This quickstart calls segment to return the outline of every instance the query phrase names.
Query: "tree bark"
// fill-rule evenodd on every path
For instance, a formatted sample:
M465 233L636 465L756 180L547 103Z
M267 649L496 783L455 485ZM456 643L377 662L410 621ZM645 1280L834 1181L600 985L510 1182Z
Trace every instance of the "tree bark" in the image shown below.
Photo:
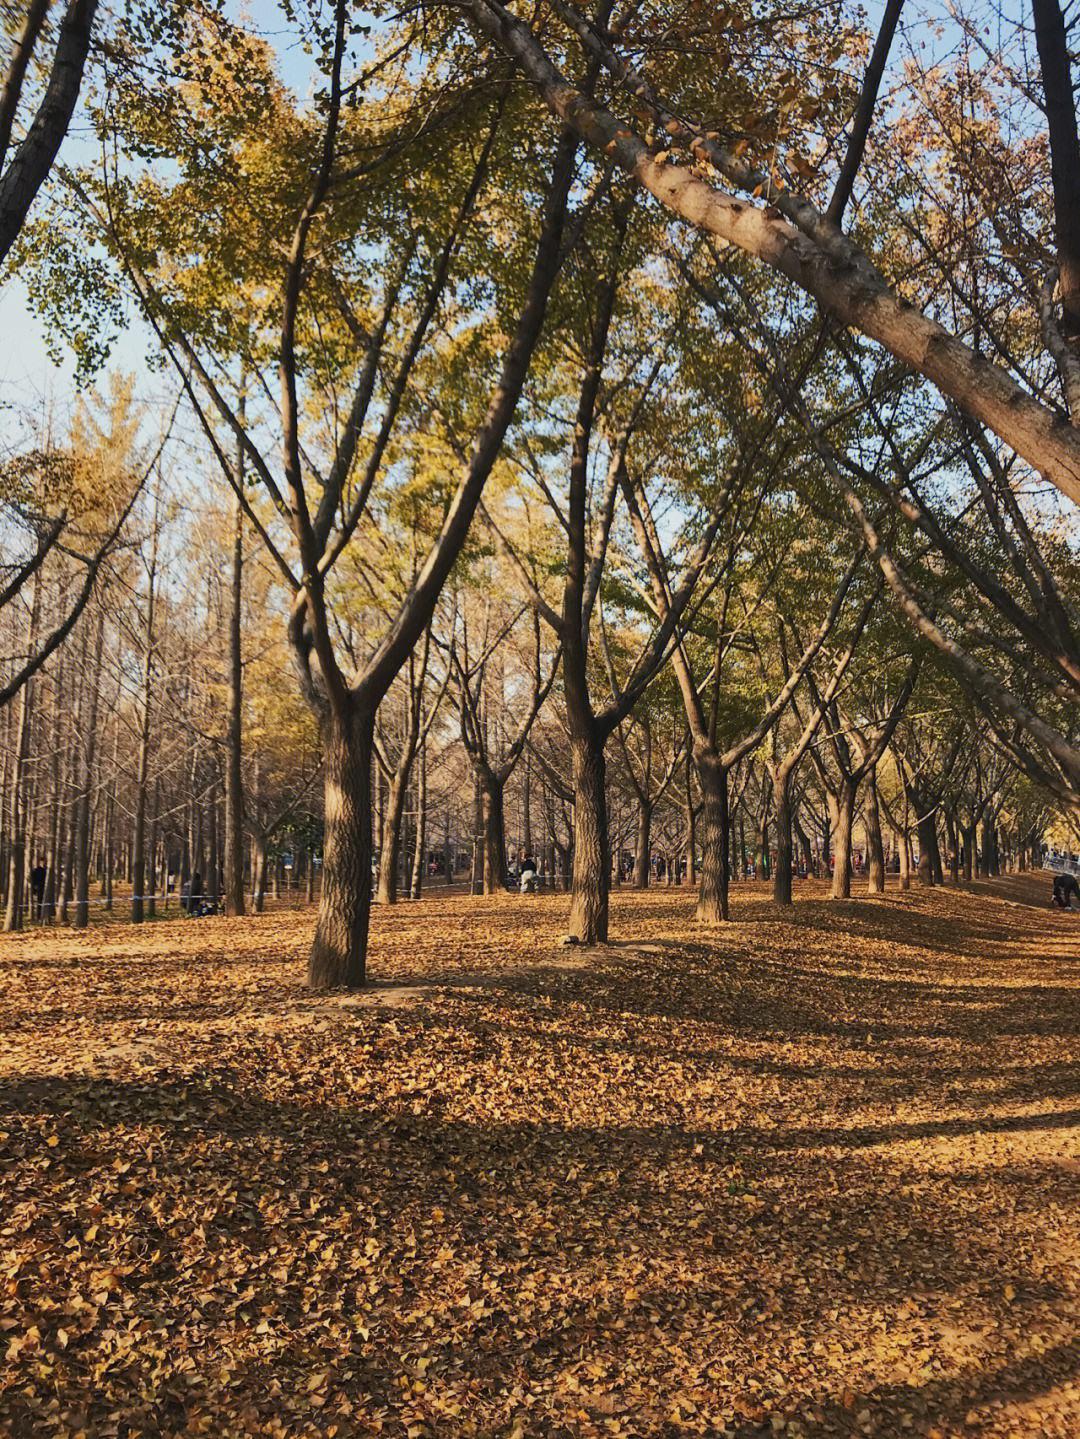
M851 851L853 820L856 795L855 787L845 780L840 785L836 797L834 844L834 862L831 895L832 899L849 899L851 894L852 860Z
M637 817L633 887L640 890L648 888L650 876L651 846L652 806L647 802L639 798Z
M243 674L241 640L243 576L243 511L238 500L235 506L229 624L229 657L228 724L226 750L224 891L225 915L242 916L245 910L243 860L244 804L242 765L243 749L242 726L243 700Z
M427 823L427 752L426 741L421 743L417 769L417 801L414 850L410 888L410 899L417 900L421 899L426 865Z
M68 128L78 96L89 49L98 0L69 0L60 28L57 46L44 96L26 135L0 182L0 262L5 258L20 233L31 205L50 171Z
M726 770L711 756L695 756L703 802L701 822L702 867L696 915L698 922L708 925L717 925L729 920L729 849L728 778Z
M773 776L773 797L775 806L776 850L776 862L773 877L773 899L778 905L790 906L793 901L793 822L791 798L791 785L792 775L788 772L779 772Z
M315 934L309 962L309 986L314 989L363 986L366 979L366 956L371 900L372 833L371 829L372 765L374 746L374 713L355 710L346 714L331 713L322 726L325 761L324 795L325 833L322 886Z
M608 939L610 864L606 795L606 771L603 737L592 727L571 740L574 792L573 876L569 925L570 939L588 945L607 943Z
M877 788L876 773L871 771L867 780L864 801L864 824L867 840L867 893L875 895L885 893L885 862Z
M10 932L22 929L26 862L26 807L24 790L26 767L29 752L33 689L33 680L28 680L21 689L13 762L10 774L10 804L9 811L10 833L7 902L4 921L4 932ZM37 632L40 610L41 577L39 571L35 575L31 605L27 623L26 652L32 652Z
M154 672L154 646L155 594L159 535L160 510L155 511L148 571L147 608L143 641L144 645L141 708L137 761L133 848L131 919L133 923L142 923L145 911L144 893L146 873L146 815Z
M408 768L403 773L399 770L390 780L388 785L380 839L380 855L378 872L377 899L380 904L391 905L396 902L398 891L398 870L401 841L402 820L408 781Z
M98 613L93 651L95 657L86 722L85 739L81 760L79 793L76 810L75 869L75 902L74 925L77 929L88 926L89 912L90 857L90 824L91 796L96 752L105 610L102 603Z
M480 837L482 894L491 896L501 891L505 877L506 855L504 805L504 783L490 767L481 763L476 766L480 800Z

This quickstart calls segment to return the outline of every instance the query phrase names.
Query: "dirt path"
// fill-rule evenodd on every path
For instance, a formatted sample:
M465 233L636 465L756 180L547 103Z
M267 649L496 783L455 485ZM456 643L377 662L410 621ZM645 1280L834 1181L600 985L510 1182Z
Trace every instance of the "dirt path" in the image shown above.
M371 994L317 998L301 987L309 923L299 914L4 939L0 949L0 1345L0 1434L25 1435L513 1435L1007 1435L1076 1439L1080 1431L1080 918L1049 912L1042 878L833 906L811 885L785 915L755 886L738 892L733 925L714 938L694 929L689 898L672 891L615 897L614 947L573 953L559 946L565 901L439 897L377 916Z

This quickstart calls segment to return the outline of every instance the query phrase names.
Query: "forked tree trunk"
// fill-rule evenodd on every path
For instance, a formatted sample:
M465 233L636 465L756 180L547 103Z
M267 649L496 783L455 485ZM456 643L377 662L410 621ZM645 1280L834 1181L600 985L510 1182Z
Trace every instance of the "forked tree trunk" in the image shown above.
M595 729L573 737L571 744L573 766L574 810L573 873L569 926L569 937L581 944L599 944L608 942L610 857L606 796L606 769L603 738Z
M872 770L867 781L863 812L867 841L867 893L877 895L883 894L885 890L885 863L876 778Z
M850 899L852 870L851 853L852 831L856 793L855 787L843 780L836 796L835 819L833 879L831 893L833 899Z
M728 884L729 873L728 854L730 830L729 826L727 773L714 757L697 755L695 759L703 801L701 816L701 838L702 866L696 917L700 923L711 925L723 923L729 919L729 903Z
M309 986L314 989L363 986L366 979L366 955L371 902L372 835L371 824L374 712L354 711L344 716L333 715L323 725L325 838L321 895L309 966Z
M646 889L649 884L650 873L652 808L650 804L639 799L638 804L635 857L633 883L635 889Z
M776 861L773 879L773 899L776 904L788 906L792 905L793 859L793 820L791 800L791 773L785 772L773 776L773 795L776 813L775 819L776 837Z

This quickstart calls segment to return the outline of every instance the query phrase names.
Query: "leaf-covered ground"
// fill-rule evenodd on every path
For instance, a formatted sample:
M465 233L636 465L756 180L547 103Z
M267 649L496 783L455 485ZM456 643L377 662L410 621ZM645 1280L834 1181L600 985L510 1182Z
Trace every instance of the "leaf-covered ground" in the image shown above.
M310 917L302 914L12 937L0 944L0 1433L17 1436L348 1435L983 1435L1075 1439L1080 1433L1080 917L1050 913L1042 876L960 894L936 891L835 905L806 885L792 913L775 910L761 887L742 886L730 930L710 939L692 926L690 897L676 890L615 897L612 948L588 954L558 947L565 899L432 897L376 916L372 964L381 984L364 998L310 996L301 988Z

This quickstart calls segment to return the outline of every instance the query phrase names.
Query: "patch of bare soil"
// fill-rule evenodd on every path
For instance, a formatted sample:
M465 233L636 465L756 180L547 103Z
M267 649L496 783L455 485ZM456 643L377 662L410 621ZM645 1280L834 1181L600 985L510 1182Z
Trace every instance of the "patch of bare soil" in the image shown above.
M566 898L439 896L376 914L370 992L313 996L302 987L311 918L301 913L5 937L0 948L0 1433L15 1436L430 1436L938 1436L1080 1436L1080 916L1050 912L1042 876L833 904L811 883L785 913L756 885L737 887L733 923L719 933L698 930L687 891L615 895L612 947L585 952L561 948Z

